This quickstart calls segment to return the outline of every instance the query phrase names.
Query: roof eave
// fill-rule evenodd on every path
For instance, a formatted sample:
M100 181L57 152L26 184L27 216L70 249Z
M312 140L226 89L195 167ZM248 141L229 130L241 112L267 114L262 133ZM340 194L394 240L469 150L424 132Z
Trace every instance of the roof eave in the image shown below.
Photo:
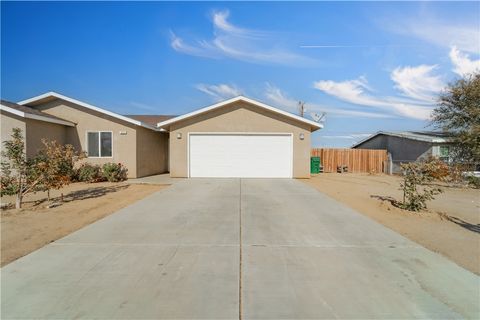
M135 125L143 127L155 131L159 131L157 127L147 124L141 121L136 120L107 110L72 98L63 95L52 91L18 102L18 104L23 105L28 105L51 97L54 98L64 100L91 110L99 112Z
M310 125L311 131L315 131L323 128L323 125L279 109L258 101L242 96L238 96L203 108L201 108L186 114L164 121L157 123L157 128L163 128L167 130L172 123L178 122L195 116L204 113L220 108L224 106L235 102L242 101L249 103L274 112L283 115L287 117Z
M58 119L50 118L50 117L33 114L14 109L4 105L0 105L0 110L2 110L21 117L41 121L69 126L73 127L75 124L69 121Z

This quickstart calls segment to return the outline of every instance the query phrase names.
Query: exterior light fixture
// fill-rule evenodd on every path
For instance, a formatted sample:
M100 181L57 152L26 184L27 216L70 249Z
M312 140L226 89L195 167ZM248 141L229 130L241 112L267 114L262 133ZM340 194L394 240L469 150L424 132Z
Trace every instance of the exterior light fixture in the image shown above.
M304 140L305 136L304 137L304 133L300 133L299 136L300 140Z
M178 132L176 136L178 138L176 139L181 139L182 137L182 133L180 132Z

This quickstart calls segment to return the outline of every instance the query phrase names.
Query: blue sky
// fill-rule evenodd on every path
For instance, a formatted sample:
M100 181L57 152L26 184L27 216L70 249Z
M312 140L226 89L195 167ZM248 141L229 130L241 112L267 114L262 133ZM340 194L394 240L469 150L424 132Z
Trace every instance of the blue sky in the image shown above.
M435 103L435 97L449 81L480 69L480 2L249 2L243 3L217 2L1 2L1 95L4 100L19 101L51 90L123 114L182 114L240 93L294 113L298 100L306 101L307 117L312 113L326 112L325 128L314 134L312 146L347 147L377 130L427 130L429 114Z

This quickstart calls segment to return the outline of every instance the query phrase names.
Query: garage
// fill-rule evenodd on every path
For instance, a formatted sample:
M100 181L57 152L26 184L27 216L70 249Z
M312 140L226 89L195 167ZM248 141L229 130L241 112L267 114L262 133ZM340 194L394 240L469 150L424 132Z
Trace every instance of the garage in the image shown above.
M238 134L232 133L190 133L189 138L189 177L217 177L221 178L232 177L257 178L291 178L293 173L293 153L292 134L284 134L278 133L274 134L268 133L261 134L247 133Z
M320 123L299 116L250 98L239 96L160 122L156 125L161 131L168 132L169 138L168 160L169 158L170 177L217 178L310 178L310 170L311 133L323 127Z

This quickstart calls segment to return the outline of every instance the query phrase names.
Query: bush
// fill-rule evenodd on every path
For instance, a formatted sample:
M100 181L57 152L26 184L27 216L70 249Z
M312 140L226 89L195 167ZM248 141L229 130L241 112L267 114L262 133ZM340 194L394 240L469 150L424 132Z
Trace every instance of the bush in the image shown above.
M87 163L83 163L76 171L76 178L78 181L85 182L99 182L104 180L101 170L101 167L98 165L94 165Z
M467 176L466 179L468 183L468 185L474 188L480 189L480 177L472 176Z
M423 166L423 170L425 175L427 175L436 180L444 181L448 180L450 173L450 169L448 165L443 161L435 157L430 157L424 162Z
M412 211L419 211L426 208L426 202L434 199L434 196L442 192L442 189L426 185L434 179L430 174L430 164L421 162L417 163L412 161L412 163L402 164L401 167L404 172L403 180L400 184L400 187L403 192L403 201L398 204L401 208Z
M116 182L123 181L127 179L127 171L128 171L126 167L120 163L107 163L103 165L102 170L102 174L104 178L110 182Z

